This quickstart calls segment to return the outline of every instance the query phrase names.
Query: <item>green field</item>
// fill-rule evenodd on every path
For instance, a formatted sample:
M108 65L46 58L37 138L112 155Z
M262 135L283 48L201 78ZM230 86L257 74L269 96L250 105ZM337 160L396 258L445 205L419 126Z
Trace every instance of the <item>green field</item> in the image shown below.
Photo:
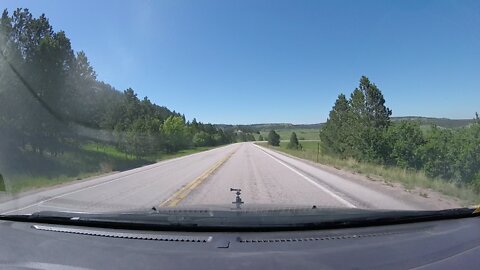
M383 181L387 184L394 182L401 183L405 189L411 191L417 187L431 189L452 197L460 199L466 207L476 203L477 205L480 200L480 195L476 193L468 186L460 186L442 179L432 178L428 177L421 171L408 170L396 167L384 166L365 162L361 162L351 159L341 159L328 155L322 153L321 146L317 162L317 153L318 141L299 141L303 148L302 150L293 150L286 147L289 142L281 142L279 147L273 147L264 143L259 144L297 157L348 171L357 174L361 174L372 180ZM419 193L420 196L428 197L428 193Z
M315 128L302 128L304 129L296 128L291 128L293 129L287 128L289 129L276 129L275 131L280 135L280 139L283 140L289 140L290 137L292 132L296 133L299 140L318 140L319 138L319 129ZM264 138L266 141L267 135L268 137L269 130L261 130L260 133ZM258 134L254 137L256 137L257 141L259 136Z
M80 149L73 149L57 157L27 153L24 152L19 155L16 163L22 165L12 169L4 174L6 186L6 190L11 193L16 193L33 189L60 184L67 182L84 179L90 177L108 173L114 171L122 171L154 163L159 161L183 156L215 148L216 147L197 147L179 151L175 153L159 153L158 155L141 158L137 158L122 152L114 147L91 143L83 145Z

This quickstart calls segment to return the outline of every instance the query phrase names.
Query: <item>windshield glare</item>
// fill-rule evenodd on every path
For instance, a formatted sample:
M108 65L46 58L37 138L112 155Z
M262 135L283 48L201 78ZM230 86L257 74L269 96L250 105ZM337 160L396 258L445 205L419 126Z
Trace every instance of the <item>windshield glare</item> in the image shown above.
M87 2L72 8L70 3L58 2L53 5L38 1L17 2L8 0L4 4L0 27L0 215L29 214L44 211L102 213L182 209L197 214L212 208L233 211L272 211L276 209L328 209L329 213L353 213L357 210L420 210L441 210L469 206L480 202L480 140L478 52L480 41L480 6L472 2L356 2L223 1Z

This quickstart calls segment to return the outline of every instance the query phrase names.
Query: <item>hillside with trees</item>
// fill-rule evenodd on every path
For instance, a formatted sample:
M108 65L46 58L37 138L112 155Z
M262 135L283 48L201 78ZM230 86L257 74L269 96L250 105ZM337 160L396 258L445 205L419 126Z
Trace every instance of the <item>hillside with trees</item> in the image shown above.
M391 110L385 106L385 100L379 88L363 76L359 85L348 98L343 94L339 95L330 113L327 121L320 132L323 150L327 153L344 159L351 158L358 160L388 166L397 166L405 169L422 171L429 177L442 179L463 186L472 186L478 193L480 190L480 121L477 114L471 125L455 129L441 128L434 125L429 129L424 131L420 128L421 122L408 120L398 121L391 121Z
M99 155L93 152L116 153L126 161L134 159L129 166L137 166L148 159L152 161L163 153L172 153L193 147L202 147L215 146L240 141L255 140L248 129L223 128L193 120L187 121L184 115L154 103L146 97L140 99L132 88L119 91L107 83L97 80L97 74L83 51L75 52L72 48L71 42L64 31L55 32L47 17L43 14L36 19L27 9L15 9L12 14L4 9L0 22L0 169L4 176L20 173L30 175L43 175L48 178L58 175L69 175L74 176L86 171L97 171L104 162L112 162L114 157L106 155ZM118 165L113 165L114 169L121 169ZM64 160L73 160L67 164Z

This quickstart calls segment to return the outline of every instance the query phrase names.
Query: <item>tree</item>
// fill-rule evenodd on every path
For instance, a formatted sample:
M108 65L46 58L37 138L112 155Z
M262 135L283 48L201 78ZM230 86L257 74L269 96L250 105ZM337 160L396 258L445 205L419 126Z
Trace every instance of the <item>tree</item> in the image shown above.
M262 135L259 135L258 141L264 141L264 139Z
M255 139L254 135L250 133L246 133L246 141L255 141Z
M420 149L425 143L423 133L418 122L402 121L389 127L386 137L386 139L390 148L390 156L393 164L403 168L408 168L419 169L423 166L420 153Z
M361 76L359 87L353 92L351 102L354 115L355 133L361 136L357 137L358 152L362 155L356 157L358 158L373 161L382 162L389 158L389 154L385 147L385 144L383 136L390 123L391 110L385 106L385 100L382 93L375 84L371 83L369 79L365 76ZM356 95L361 96L356 100Z
M454 139L449 151L453 151L454 160L455 160L454 166L455 176L456 180L460 183L477 184L476 188L480 188L480 164L480 124L474 124L470 126L462 128L454 131Z
M443 129L433 126L426 136L426 142L419 150L422 158L422 162L427 176L432 177L441 177L445 179L451 179L455 174L454 170L455 158L457 149L455 149L452 143L455 133L451 130L447 129Z
M165 142L165 150L168 152L175 152L179 150L188 146L189 142L189 133L184 121L181 116L171 116L165 120L161 127L161 134L164 138Z
M245 132L241 131L240 130L237 134L238 142L245 142L247 141L247 137Z
M210 146L214 145L214 141L211 135L203 131L200 131L193 136L193 145L198 147L203 146Z
M365 99L365 94L360 90L357 87L352 93L348 102L349 108L349 112L346 118L343 122L346 127L346 131L344 133L347 138L344 138L345 152L344 157L348 156L354 158L358 160L363 159L368 148L366 139L368 131L368 121L366 116Z
M352 157L358 160L365 160L383 163L390 158L390 152L384 136L390 123L391 110L386 107L384 98L381 92L375 84L371 83L367 77L362 76L358 87L352 92L349 101L343 94L339 95L330 113L326 123L320 133L323 147L326 152L335 154L343 158Z
M290 138L290 140L287 146L287 148L292 149L301 149L302 147L299 143L297 136L295 132L292 132Z
M269 144L273 146L279 146L280 144L280 136L273 130L271 130L268 135L268 144Z
M322 145L326 151L333 154L337 154L344 157L349 149L346 142L350 139L348 135L350 128L349 124L351 115L350 114L350 110L349 103L344 95L340 94L337 99L330 113L326 123L320 131L320 138L322 141Z
M360 84L358 89L364 94L365 98L365 114L369 121L368 122L376 128L383 128L387 127L390 123L390 117L392 113L390 109L385 106L385 100L381 92L376 85L370 82L366 76L362 76L360 80Z

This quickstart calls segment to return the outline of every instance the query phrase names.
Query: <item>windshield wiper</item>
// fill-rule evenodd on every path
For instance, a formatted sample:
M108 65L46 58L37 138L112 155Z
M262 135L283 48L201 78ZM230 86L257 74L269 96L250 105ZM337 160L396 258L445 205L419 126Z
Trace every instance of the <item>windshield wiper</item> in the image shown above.
M141 212L95 214L81 213L46 211L34 213L30 215L8 215L0 216L1 220L83 226L124 229L148 230L199 231L267 231L290 230L331 229L343 228L388 225L417 222L473 217L480 215L472 208L462 208L434 211L367 210L357 209L319 209L315 208L244 210L239 211L235 210L183 209L167 208L155 211Z

